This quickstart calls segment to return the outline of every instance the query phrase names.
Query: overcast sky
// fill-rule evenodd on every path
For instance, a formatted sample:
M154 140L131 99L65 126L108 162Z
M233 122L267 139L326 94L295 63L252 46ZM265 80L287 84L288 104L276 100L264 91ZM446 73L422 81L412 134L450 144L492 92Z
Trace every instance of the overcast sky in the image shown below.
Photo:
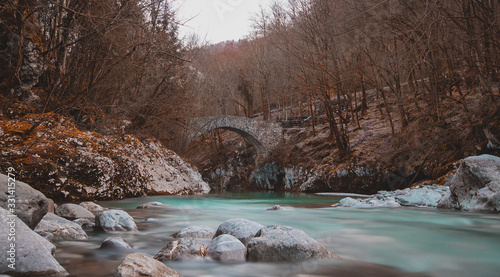
M182 37L190 33L197 33L200 39L214 43L229 40L237 40L243 38L249 34L251 30L252 23L250 19L252 16L260 11L259 4L267 8L274 0L177 0L177 5L181 5L178 9L178 17L182 22L192 18L193 19L185 23L185 26L180 26L180 36Z

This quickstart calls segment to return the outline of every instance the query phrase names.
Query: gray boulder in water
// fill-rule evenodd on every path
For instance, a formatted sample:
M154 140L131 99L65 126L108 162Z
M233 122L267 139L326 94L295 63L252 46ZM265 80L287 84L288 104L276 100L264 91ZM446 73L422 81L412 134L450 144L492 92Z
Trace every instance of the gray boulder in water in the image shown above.
M127 212L120 210L107 210L96 216L96 228L101 229L105 231L138 231L137 225L134 220Z
M264 227L264 226L258 223L245 219L229 219L220 225L217 230L215 234L214 238L224 234L232 235L241 241L246 246L250 240L255 236L258 231Z
M207 249L207 254L213 259L220 262L226 263L245 262L246 258L247 250L244 244L239 240L231 235L223 234L213 239Z
M446 197L439 202L438 208L454 208L469 211L491 212L500 213L500 158L492 155L483 155L464 159L461 163L459 168L453 177L450 182L450 196Z
M95 220L95 216L90 211L83 207L79 205L73 204L63 204L57 208L56 213L57 215L67 219L69 220L86 219L92 222L96 221Z
M44 238L40 236L32 230L22 221L19 218L10 216L9 212L0 207L0 219L3 224L0 224L0 234L2 234L0 238L0 274L7 274L15 276L67 276L68 274L64 268L57 262L53 255L55 252L55 246ZM9 240L10 224L5 224L11 220L15 221L15 242ZM15 243L15 251L11 251L11 243ZM12 259L10 255L14 255Z
M15 184L14 190L16 202L15 203L15 214L27 225L32 229L34 229L48 211L49 207L49 201L44 194L25 183L15 180L9 179L7 175L0 174L0 207L8 210L9 188L8 184Z
M300 230L284 226L271 225L263 228L256 235L248 244L248 260L255 262L290 262L303 261L311 259L328 259L337 258L339 257L328 250L304 232Z

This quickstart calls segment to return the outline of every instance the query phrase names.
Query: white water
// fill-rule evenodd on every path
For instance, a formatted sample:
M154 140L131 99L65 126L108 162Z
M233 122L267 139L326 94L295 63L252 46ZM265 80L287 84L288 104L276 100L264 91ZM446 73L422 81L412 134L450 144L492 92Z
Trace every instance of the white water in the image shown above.
M212 195L208 197L161 197L100 203L104 206L132 209L143 203L157 201L168 204L171 208L152 211L127 210L136 218L141 232L120 234L135 247L134 252L142 252L154 255L171 240L170 235L190 225L207 225L216 229L219 224L230 218L245 218L266 225L275 224L291 226L303 230L333 252L344 258L343 262L327 263L310 262L299 264L258 264L252 263L233 265L227 265L211 262L191 262L187 263L169 262L168 266L180 272L182 276L292 276L305 273L322 272L323 276L332 269L352 262L362 262L392 267L398 269L396 276L402 276L408 273L419 273L428 276L500 276L500 215L418 209L403 208L387 209L324 208L336 202L338 198L304 195L284 195L258 193L244 194ZM58 258L63 264L80 260L91 260L95 263L111 264L107 270L113 270L126 254L105 252L96 249L109 234L96 233L91 235L89 242L67 243L59 244L60 252ZM348 274L352 276L365 276L360 268L358 273L356 267L351 266ZM101 271L88 271L84 276L107 276ZM277 204L284 206L286 210L276 211L265 210ZM147 217L155 220L146 222Z

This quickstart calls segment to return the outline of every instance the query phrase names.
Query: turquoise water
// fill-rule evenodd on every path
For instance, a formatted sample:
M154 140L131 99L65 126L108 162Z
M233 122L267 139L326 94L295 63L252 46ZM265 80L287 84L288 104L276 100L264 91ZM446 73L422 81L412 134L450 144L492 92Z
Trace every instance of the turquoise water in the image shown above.
M266 225L275 224L291 226L303 230L333 252L341 256L345 260L332 263L312 262L289 264L249 264L227 265L210 262L168 263L169 267L177 270L184 276L294 276L305 274L326 276L333 275L339 267L348 267L348 276L364 276L367 270L374 270L370 264L386 266L398 276L404 276L413 273L429 276L500 276L500 215L404 208L382 209L330 208L339 198L307 195L255 193L243 194L212 195L205 197L161 197L137 199L99 203L106 207L125 208L136 220L141 231L135 234L129 233L122 234L125 239L134 245L134 252L142 252L154 255L171 240L170 235L186 227L194 225L206 225L216 229L219 224L230 218L245 218ZM95 251L102 240L111 235L102 233L93 233L88 242L79 244L79 253L70 253L75 250L74 244L59 245L61 249L60 260L67 263L72 259L89 259L99 263L109 263L112 270L123 258L123 254ZM156 201L168 204L170 208L144 211L134 210L139 204ZM279 211L266 211L271 207L278 204L286 208ZM373 276L388 276L382 267L382 273Z

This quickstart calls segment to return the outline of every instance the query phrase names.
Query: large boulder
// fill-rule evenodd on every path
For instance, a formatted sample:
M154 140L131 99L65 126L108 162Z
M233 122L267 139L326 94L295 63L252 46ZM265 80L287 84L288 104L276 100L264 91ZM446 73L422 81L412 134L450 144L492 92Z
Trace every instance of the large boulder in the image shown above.
M96 216L96 228L101 229L105 231L138 231L137 225L134 220L127 212L120 210L107 210Z
M128 255L122 263L117 269L114 275L116 277L180 277L181 275L172 269L168 267L162 263L156 260L152 257L146 254L137 253Z
M213 259L217 261L225 263L244 262L246 261L247 250L244 244L239 240L231 235L223 234L213 239L207 249L207 254Z
M69 275L66 271L56 260L53 255L55 252L55 246L48 241L37 234L27 226L24 222L4 209L0 208L0 219L2 223L0 226L0 260L0 274L9 274L15 276L50 276L54 275L61 276ZM9 241L12 233L13 228L15 231L15 241Z
M85 208L79 205L73 204L66 204L59 206L56 211L56 214L62 217L70 220L85 219L89 220L93 222L95 219L95 215Z
M337 258L339 257L328 250L304 232L300 230L284 226L271 225L263 228L257 233L256 237L251 240L248 244L248 257L249 261L258 262L289 262L302 261L310 259L326 259Z
M244 245L247 245L249 241L253 238L260 229L264 227L264 226L258 223L249 220L243 219L230 219L221 224L218 228L216 232L214 238L223 234L228 234L233 236L240 240Z
M209 239L213 238L216 232L217 231L212 228L207 226L192 226L185 228L180 231L173 236L176 238L204 238Z
M53 240L67 240L84 240L89 239L87 235L80 225L51 213L47 213L44 217L40 222L34 230L38 232L44 232L53 234Z
M0 197L0 207L9 210L8 200L10 195L15 194L15 214L27 225L32 229L35 228L40 221L48 211L49 207L49 201L44 194L34 189L27 184L16 180L12 182L7 175L0 174ZM9 185L15 183L15 188Z
M495 156L487 155L465 158L461 163L459 168L453 177L450 182L450 196L441 200L438 205L439 208L455 208L468 211L500 212L500 158Z

